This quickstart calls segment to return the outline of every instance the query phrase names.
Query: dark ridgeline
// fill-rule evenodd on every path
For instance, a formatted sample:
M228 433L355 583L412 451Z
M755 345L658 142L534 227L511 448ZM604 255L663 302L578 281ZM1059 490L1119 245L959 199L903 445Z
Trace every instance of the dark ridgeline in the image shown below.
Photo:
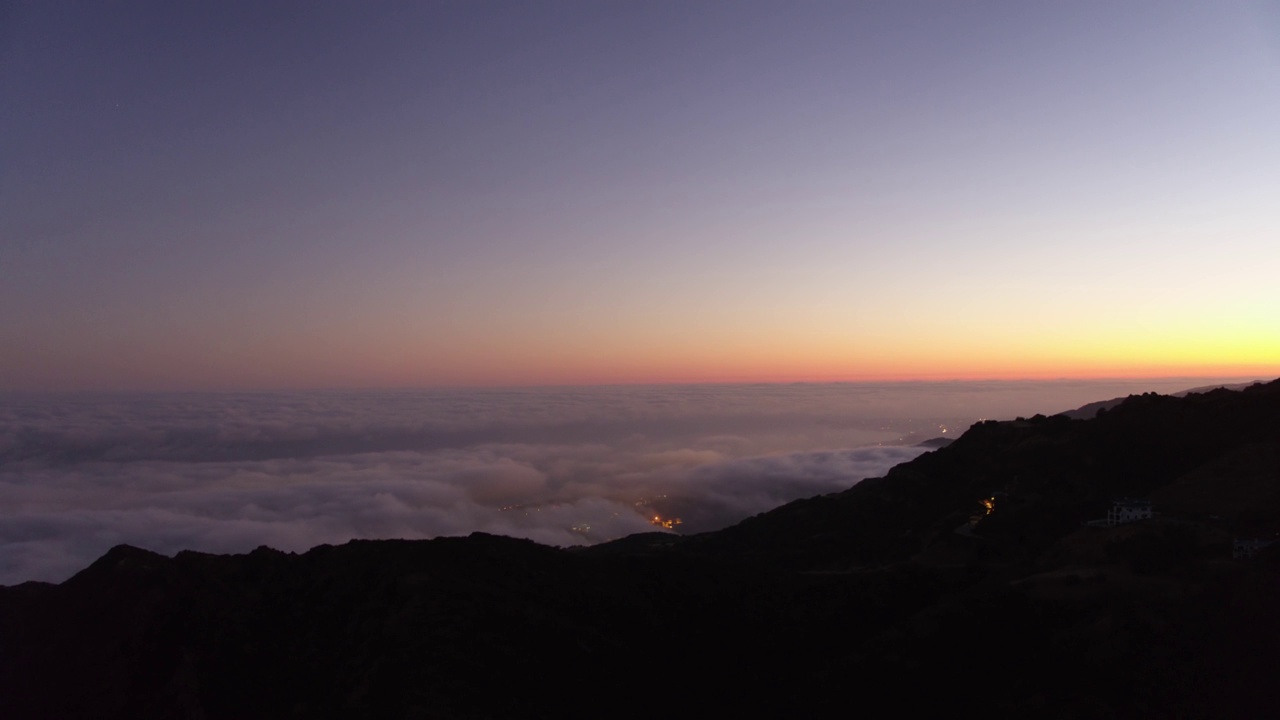
M794 502L722 531L684 538L654 533L586 549L561 550L489 535L421 541L358 541L294 555L263 548L239 557L184 553L170 558L121 545L62 585L31 583L0 589L0 713L7 718L216 718L291 717L446 718L675 716L743 712L756 716L958 713L1027 717L1264 717L1280 706L1280 545L1233 561L1233 540L1272 538L1280 529L1280 380L1236 392L1221 390L1183 397L1136 395L1088 420L1060 416L980 423L951 444L840 493ZM1120 498L1150 499L1156 518L1114 527L1087 527Z

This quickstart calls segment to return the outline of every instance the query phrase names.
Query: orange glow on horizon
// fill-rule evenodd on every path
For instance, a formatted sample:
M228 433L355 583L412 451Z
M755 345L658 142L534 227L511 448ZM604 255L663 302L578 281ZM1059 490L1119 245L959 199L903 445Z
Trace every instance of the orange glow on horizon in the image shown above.
M534 333L503 335L478 331L460 336L370 334L358 342L345 342L336 337L284 336L237 348L219 348L213 341L146 345L113 340L103 344L92 366L78 357L61 358L34 348L23 357L32 380L25 389L98 390L232 390L570 386L668 384L780 383L1199 378L1263 379L1280 376L1280 333L1263 335L1256 327L1200 327L1192 332L1157 326L1152 328L1100 327L1085 331L967 327L935 323L895 332L876 327L842 332L820 332L813 327L751 328L738 332L702 333L686 328L614 336L567 330L544 337Z
M1112 380L1179 378L1220 378L1246 380L1280 377L1280 363L1235 364L1231 363L1162 363L1154 362L1008 363L998 365L978 365L945 369L920 363L904 363L900 366L843 368L763 366L710 367L680 366L674 363L658 368L626 367L603 369L597 366L526 367L520 372L490 367L491 373L461 373L445 378L428 378L409 373L381 376L375 373L352 379L347 386L406 387L513 387L622 385L877 382Z

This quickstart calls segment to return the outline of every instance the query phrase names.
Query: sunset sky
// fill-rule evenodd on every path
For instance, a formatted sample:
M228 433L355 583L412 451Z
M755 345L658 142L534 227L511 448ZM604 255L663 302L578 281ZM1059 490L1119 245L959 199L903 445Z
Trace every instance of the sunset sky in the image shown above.
M350 388L684 382L1280 374L1280 4L1258 1L886 2L558 2L81 2L0 0L0 390Z

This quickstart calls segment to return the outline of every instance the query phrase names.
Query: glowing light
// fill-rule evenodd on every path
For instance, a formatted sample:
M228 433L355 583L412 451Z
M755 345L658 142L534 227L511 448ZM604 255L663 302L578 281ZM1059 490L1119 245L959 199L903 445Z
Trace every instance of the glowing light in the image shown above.
M655 515L650 522L653 525L668 529L673 529L677 526L682 524L682 520L679 518L663 518L659 515Z

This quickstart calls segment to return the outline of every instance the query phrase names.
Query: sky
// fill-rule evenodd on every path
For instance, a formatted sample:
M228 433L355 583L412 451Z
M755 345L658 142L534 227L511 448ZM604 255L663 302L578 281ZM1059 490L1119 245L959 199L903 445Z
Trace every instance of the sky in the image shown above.
M624 1L461 2L92 2L0 0L0 390L234 390L920 379L1280 375L1280 5L1258 1L896 2Z

